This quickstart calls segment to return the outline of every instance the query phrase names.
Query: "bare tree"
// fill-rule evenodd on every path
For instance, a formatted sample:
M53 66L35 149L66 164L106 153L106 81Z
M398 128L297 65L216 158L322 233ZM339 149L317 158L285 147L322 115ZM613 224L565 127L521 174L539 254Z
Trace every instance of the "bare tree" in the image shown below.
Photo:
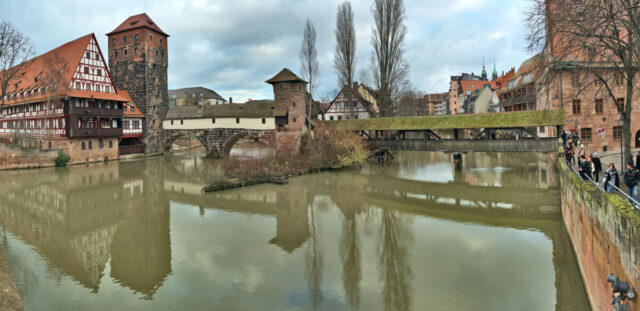
M0 109L4 107L5 103L5 98L9 86L20 80L24 71L23 67L28 65L27 62L33 54L33 48L29 38L25 36L22 32L15 28L11 23L5 22L0 24Z
M49 123L49 116L54 109L62 107L62 97L67 91L69 86L64 83L64 73L66 69L67 71L65 59L57 54L54 54L44 60L44 71L40 73L37 79L37 84L43 86L40 88L46 97L43 123L40 127L39 141L38 145L42 149L42 139L52 127Z
M640 14L637 10L640 5L640 0L583 0L578 3L572 0L529 0L531 5L526 18L528 29L527 37L530 51L542 51L544 63L543 85L550 87L555 81L562 85L563 75L570 73L573 86L575 87L574 96L581 93L589 97L596 98L600 96L610 99L616 107L622 122L623 150L625 164L631 160L631 133L630 129L632 106L636 88L635 79L638 73L640 50ZM560 99L564 103L561 92Z
M380 95L378 102L380 109L381 116L386 117L395 116L395 100L399 94L403 92L408 84L409 65L404 56L404 42L407 30L404 23L405 15L405 8L403 0L374 0L374 4L372 8L372 12L374 19L374 24L371 42L374 50L371 61L373 69L372 71L375 84L379 91Z
M334 58L334 68L338 74L339 88L345 86L352 88L354 79L356 59L355 53L356 51L356 40L353 13L350 2L346 1L338 6L335 35L336 37L336 52ZM355 115L356 104L349 91L347 97L351 118L353 119Z
M310 100L307 100L306 107L308 117L311 109L312 99L319 85L318 78L319 74L316 45L317 38L317 34L314 26L310 19L307 19L304 31L304 34L300 52L301 70L303 77L309 84Z

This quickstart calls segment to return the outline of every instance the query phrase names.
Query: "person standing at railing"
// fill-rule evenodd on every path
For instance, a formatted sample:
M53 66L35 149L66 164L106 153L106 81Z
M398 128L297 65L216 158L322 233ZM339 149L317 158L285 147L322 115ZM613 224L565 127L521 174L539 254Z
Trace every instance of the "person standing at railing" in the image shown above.
M633 166L633 162L629 162L627 165L627 169L624 175L624 181L627 187L627 192L629 196L638 201L638 182L640 182L640 172ZM633 201L629 201L634 205L635 205Z
M598 154L597 153L593 153L592 160L594 170L593 177L594 181L597 183L599 182L599 178L600 174L602 171L602 166L600 158L598 158Z
M612 183L616 187L620 188L620 182L618 173L616 168L615 167L614 163L610 163L608 168L605 172L603 176L603 185L606 191L611 193L615 192L615 188L610 184Z
M578 158L580 159L579 168L580 177L584 180L586 181L590 179L591 179L591 168L592 164L590 160L590 157L588 158L583 155L582 155Z

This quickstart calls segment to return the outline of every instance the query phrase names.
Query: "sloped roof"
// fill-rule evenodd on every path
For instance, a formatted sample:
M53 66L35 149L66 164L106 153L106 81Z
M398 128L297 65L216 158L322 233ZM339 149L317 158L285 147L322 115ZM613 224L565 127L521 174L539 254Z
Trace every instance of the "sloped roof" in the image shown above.
M282 69L277 75L266 81L266 83L272 84L280 82L294 82L309 83L296 75L290 70L287 68Z
M257 118L278 116L283 113L280 109L276 109L276 102L272 100L260 100L258 101L253 101L242 104L214 105L179 107L173 107L168 110L165 117L166 120L186 119L209 118L233 118L237 117L248 118Z
M493 90L496 86L495 81L486 81L466 80L461 80L460 83L462 92L466 95L469 90L472 94L475 90L484 88L485 85L489 85Z
M194 93L198 98L213 99L228 102L216 92L210 89L203 87L191 87L189 88L184 88L173 90L169 90L169 99L174 99L184 98L187 96L193 96Z
M124 103L123 108L124 106L123 117L128 117L130 118L137 117L141 118L145 116L144 115L133 102L128 92L124 90L121 90L120 92L122 96L128 98L127 102Z
M106 34L107 36L130 30L141 28L147 28L163 35L169 37L169 35L162 31L155 23L146 13L142 13L137 15L131 16L127 19L115 29L109 33Z
M47 79L47 71L54 71L63 70L56 96L68 96L123 101L128 100L120 95L121 90L116 90L117 94L92 91L73 90L67 88L92 38L97 42L93 33L92 33L66 43L50 51L36 57L19 66L24 66L21 69L22 73L19 80L12 81L7 90L8 95L45 87L44 83ZM6 101L6 105L13 105L41 101L46 99L51 94L45 94L39 93L38 96L33 96L26 98ZM18 85L17 89L15 86L16 82ZM39 78L37 83L35 78ZM55 66L52 70L51 66Z
M336 102L340 95L347 92L350 92L359 103L361 103L370 115L372 117L376 114L375 110L373 108L373 104L367 100L362 97L360 93L355 90L347 85L345 85L342 89L337 95L335 99L331 102L329 106L325 111L325 112L329 110Z

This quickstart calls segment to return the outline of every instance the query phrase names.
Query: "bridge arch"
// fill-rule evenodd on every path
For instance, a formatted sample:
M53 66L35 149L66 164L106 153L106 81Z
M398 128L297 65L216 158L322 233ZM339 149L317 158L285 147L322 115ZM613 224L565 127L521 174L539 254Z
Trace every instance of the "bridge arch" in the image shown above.
M240 139L248 137L269 146L273 146L275 140L275 136L271 135L265 131L259 131L243 130L245 131L240 131L232 135L225 141L220 145L221 156L225 157L225 158L229 156L231 151L233 147ZM273 139L270 138L273 136Z
M179 139L185 137L192 137L198 140L205 149L208 154L211 149L211 147L204 138L205 137L202 132L190 131L173 131L171 132L165 134L167 134L164 140L163 149L165 152L170 150L171 146Z

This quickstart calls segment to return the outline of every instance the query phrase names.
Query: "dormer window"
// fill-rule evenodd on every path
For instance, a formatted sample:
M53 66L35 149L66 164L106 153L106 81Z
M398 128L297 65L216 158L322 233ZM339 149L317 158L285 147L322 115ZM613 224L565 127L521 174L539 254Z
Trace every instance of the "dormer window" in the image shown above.
M40 76L39 74L36 78L35 76L34 82L37 83L38 83Z

